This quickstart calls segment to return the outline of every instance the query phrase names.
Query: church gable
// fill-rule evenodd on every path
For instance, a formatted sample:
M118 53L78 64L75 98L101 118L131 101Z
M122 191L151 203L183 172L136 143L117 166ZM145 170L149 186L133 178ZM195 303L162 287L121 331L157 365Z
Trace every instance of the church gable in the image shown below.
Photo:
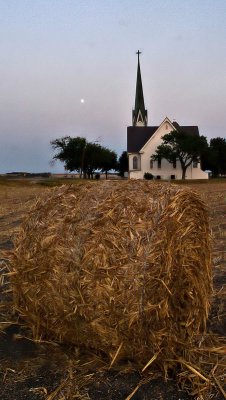
M175 130L175 128L173 124L169 119L167 116L160 125L155 131L151 137L146 142L140 150L142 152L148 151L146 150L150 148L150 147L153 148L153 152L155 152L155 151L159 144L160 145L162 141L162 137L166 134L172 132L170 131Z
M146 125L145 116L144 118L140 109L139 109L137 117L136 122L135 121L136 126L144 126Z

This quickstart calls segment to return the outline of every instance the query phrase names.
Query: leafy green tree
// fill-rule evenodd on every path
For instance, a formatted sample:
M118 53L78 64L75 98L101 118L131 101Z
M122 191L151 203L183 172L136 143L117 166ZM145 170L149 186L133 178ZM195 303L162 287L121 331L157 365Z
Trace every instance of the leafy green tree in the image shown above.
M65 170L72 171L80 171L82 174L83 167L85 150L87 143L86 139L81 137L71 138L70 136L66 136L59 139L56 139L50 142L53 149L58 151L53 158L55 160L59 160L64 163Z
M105 147L102 147L101 161L102 167L101 166L101 171L105 173L107 180L108 174L108 173L111 169L116 170L117 168L117 155L114 151L110 150Z
M208 146L207 139L203 136L189 134L183 131L178 128L178 130L172 131L162 137L163 141L161 145L158 146L156 151L151 158L155 161L159 160L159 158L164 159L173 164L177 159L180 162L182 171L182 179L185 179L186 173L187 168L191 165L193 161L199 160L201 155Z
M203 154L202 159L202 164L206 170L207 169L212 170L213 176L225 175L226 173L226 139L224 138L217 137L210 140L210 144L206 152Z
M93 177L94 171L98 170L100 171L102 170L106 172L116 167L115 166L117 158L116 154L112 151L96 143L88 142L84 137L78 137L72 138L68 136L53 140L51 143L54 150L57 150L57 152L52 159L58 159L64 163L64 168L69 171L80 171L80 177L83 175L84 178L89 177L87 178Z
M128 155L126 151L123 151L120 157L119 156L118 167L119 175L123 177L125 172L128 172L129 167L128 162Z
M100 170L101 168L102 154L102 148L99 144L90 142L87 142L87 143L84 149L83 154L82 170L84 177L93 178L93 175L95 170Z

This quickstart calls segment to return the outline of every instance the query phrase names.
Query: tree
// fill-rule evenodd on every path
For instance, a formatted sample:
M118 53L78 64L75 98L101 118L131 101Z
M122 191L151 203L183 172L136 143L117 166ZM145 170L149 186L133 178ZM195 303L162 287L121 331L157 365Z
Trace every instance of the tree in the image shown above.
M102 148L99 144L90 142L87 142L83 152L82 172L85 178L88 176L88 178L93 178L93 175L95 170L99 170L101 169L102 153Z
M187 169L193 161L198 161L201 155L208 146L207 141L205 137L193 134L189 134L185 132L178 128L178 130L172 131L162 137L163 143L157 147L155 154L153 154L152 159L155 161L159 160L159 158L164 158L169 162L173 164L177 159L180 162L182 170L182 179L185 179Z
M53 149L59 151L54 155L53 159L57 159L64 163L65 170L72 171L76 170L82 173L83 167L85 150L87 143L86 139L81 137L71 138L70 136L66 136L59 139L56 139L50 142Z
M213 176L217 176L226 174L226 139L224 138L217 137L210 140L210 144L206 152L203 154L202 159L202 163L205 169L208 169L212 171L213 175Z
M125 152L124 150L119 158L118 165L119 175L123 177L124 177L124 174L126 171L127 173L129 168L128 163L128 155L126 151Z
M101 171L104 172L105 172L106 176L106 180L108 175L108 173L111 169L116 170L117 168L117 155L115 152L104 147L102 147L101 162L102 168L101 166Z
M54 150L58 150L57 154L54 155L53 159L58 159L64 163L64 168L69 171L80 171L80 178L82 174L85 179L88 175L88 178L93 177L94 170L102 170L106 172L111 169L115 168L117 156L114 152L96 143L88 142L84 137L78 137L72 138L68 136L53 140L51 143Z

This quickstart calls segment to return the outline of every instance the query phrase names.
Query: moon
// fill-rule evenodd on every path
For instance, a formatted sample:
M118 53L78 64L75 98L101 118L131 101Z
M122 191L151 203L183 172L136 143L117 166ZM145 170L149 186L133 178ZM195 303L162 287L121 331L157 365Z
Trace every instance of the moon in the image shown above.
M86 102L85 101L83 98L79 101L82 103Z

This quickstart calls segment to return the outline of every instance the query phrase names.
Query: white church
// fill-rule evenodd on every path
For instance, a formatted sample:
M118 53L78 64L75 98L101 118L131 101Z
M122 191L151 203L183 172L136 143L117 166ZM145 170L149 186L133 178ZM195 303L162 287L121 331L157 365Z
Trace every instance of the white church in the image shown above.
M179 160L173 164L164 159L160 159L157 161L152 161L151 157L155 152L158 146L161 144L163 136L168 133L179 128L180 132L184 132L193 135L199 135L198 126L180 126L177 122L173 121L173 123L167 116L159 126L148 126L147 110L145 108L142 83L139 56L140 52L138 50L138 59L137 76L135 102L135 106L132 117L132 126L127 127L127 150L129 162L129 170L128 175L130 179L143 179L146 172L151 173L155 179L162 179L166 180L173 179L182 179L182 171ZM186 175L186 179L208 179L208 173L202 171L199 162L194 162L187 168Z

